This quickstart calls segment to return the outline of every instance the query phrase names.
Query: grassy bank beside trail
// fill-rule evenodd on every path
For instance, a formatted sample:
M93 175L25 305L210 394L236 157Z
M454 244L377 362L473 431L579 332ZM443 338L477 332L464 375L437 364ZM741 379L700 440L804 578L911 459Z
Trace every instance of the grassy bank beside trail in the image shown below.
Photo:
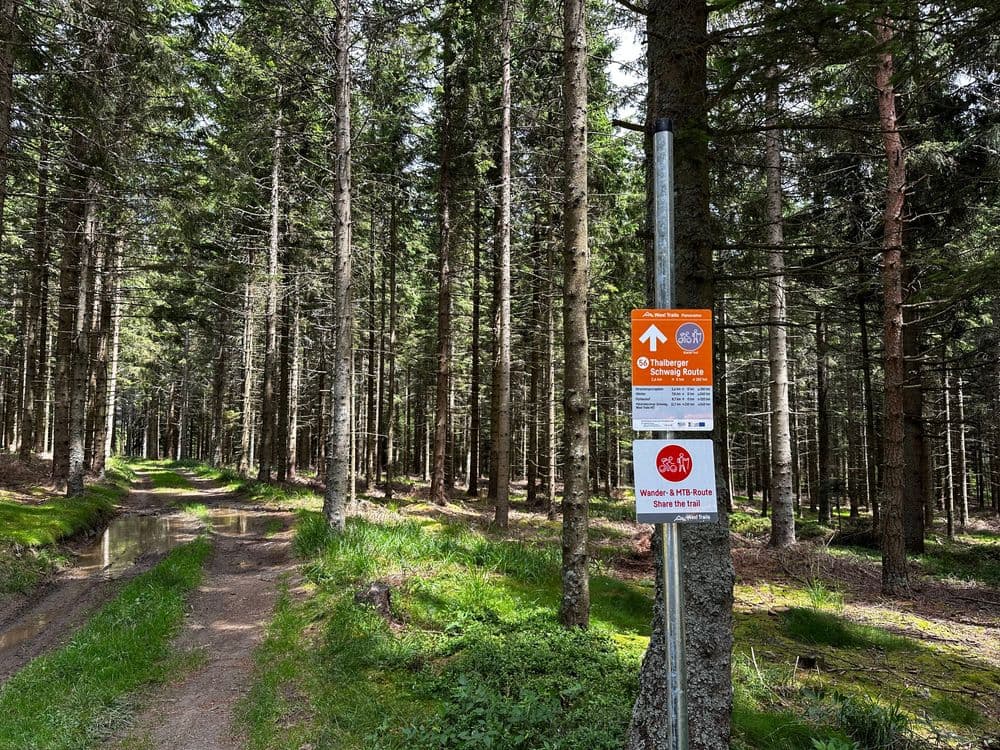
M171 462L170 467L187 469L199 478L208 479L220 483L227 491L237 493L248 502L261 505L274 504L287 508L314 510L322 508L322 494L307 486L291 484L280 485L262 482L243 476L232 468L217 468L201 463L189 461Z
M128 716L132 693L147 684L162 680L182 664L183 656L171 654L169 641L183 620L185 597L199 583L211 544L202 538L173 550L160 564L130 582L113 601L103 607L63 648L36 659L0 687L0 750L82 750L95 747L112 733Z
M307 582L305 596L284 596L257 657L256 680L240 711L253 750L296 750L307 745L335 750L469 750L487 747L498 750L622 749L636 689L638 672L648 642L652 581L618 579L607 561L596 561L592 573L592 628L586 632L563 630L555 620L560 596L559 549L543 526L539 536L511 539L490 528L471 528L461 519L387 514L351 519L344 535L330 535L319 513L303 512L295 541ZM1000 666L981 657L941 620L925 620L904 608L850 601L829 581L784 581L776 564L773 577L736 586L733 748L741 750L901 750L973 746L1000 731L996 712ZM391 615L387 618L354 597L376 580L391 587ZM608 515L620 517L616 503L608 503ZM624 536L619 552L628 553L630 540ZM421 506L398 498L407 511ZM821 544L814 554L829 555Z
M117 502L127 494L131 482L135 477L129 465L119 459L111 459L108 464L105 482L87 485L84 495L73 499L53 495L47 498L41 491L30 493L34 497L41 494L42 502L24 500L8 492L0 500L0 594L29 591L44 576L64 562L62 555L51 546L78 534L96 529L103 525L111 515Z

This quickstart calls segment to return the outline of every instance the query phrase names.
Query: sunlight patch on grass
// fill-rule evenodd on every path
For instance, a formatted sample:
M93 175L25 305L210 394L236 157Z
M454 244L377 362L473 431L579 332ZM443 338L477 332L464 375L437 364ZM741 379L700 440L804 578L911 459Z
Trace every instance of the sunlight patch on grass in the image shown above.
M101 525L110 515L116 502L123 493L116 487L95 485L87 488L85 494L77 499L59 498L37 505L30 505L14 502L0 502L0 540L30 547L50 545L81 532L93 529Z

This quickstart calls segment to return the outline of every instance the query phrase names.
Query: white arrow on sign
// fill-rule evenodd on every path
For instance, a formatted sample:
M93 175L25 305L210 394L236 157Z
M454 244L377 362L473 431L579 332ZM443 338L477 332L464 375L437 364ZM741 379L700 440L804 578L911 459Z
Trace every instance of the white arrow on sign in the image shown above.
M651 324L649 328L640 336L639 341L648 344L650 352L657 352L658 343L663 343L668 340L667 336L654 325L656 324Z

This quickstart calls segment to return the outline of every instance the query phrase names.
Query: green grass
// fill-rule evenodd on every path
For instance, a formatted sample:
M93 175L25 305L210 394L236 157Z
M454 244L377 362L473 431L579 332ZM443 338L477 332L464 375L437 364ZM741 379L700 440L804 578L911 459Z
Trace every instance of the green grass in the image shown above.
M650 626L651 591L598 575L593 577L593 628L588 632L564 630L553 615L559 594L559 551L523 543L489 539L462 526L409 521L383 525L353 518L343 536L330 535L318 513L301 516L296 545L316 594L301 604L283 600L264 646L258 654L258 679L241 713L250 731L252 748L297 748L312 742L318 747L386 750L481 747L504 748L618 748L627 726L636 687L636 676ZM394 628L370 609L354 604L353 591L367 581L390 578L394 617L406 626Z
M57 549L50 547L42 547L38 548L0 544L0 594L25 593L29 592L45 578L67 564L67 558Z
M200 478L207 479L220 483L227 491L237 493L250 502L263 505L274 504L297 509L320 510L323 502L322 495L309 487L300 485L282 485L263 483L243 476L231 468L219 468L192 461L173 462L172 466L184 468L190 471Z
M924 573L938 578L977 582L1000 588L1000 537L984 534L982 535L962 535L951 541L944 539L928 539L925 544L925 553L915 557Z
M188 479L182 475L176 472L166 468L158 468L146 470L149 476L154 489L175 490L186 490L191 489L192 485Z
M267 638L256 657L256 678L239 714L255 750L296 750L304 745L341 750L461 749L620 748L634 699L639 664L648 641L652 586L625 582L591 571L592 630L567 634L554 620L560 595L558 547L510 540L457 524L415 520L381 523L352 518L344 536L331 535L318 513L301 516L295 541L311 591L302 601L283 597ZM745 750L803 750L889 747L925 717L937 727L967 738L994 728L977 708L948 699L966 687L988 697L1000 687L1000 670L964 657L962 670L955 671L953 652L844 617L843 595L817 582L794 590L797 605L774 616L762 611L737 614L734 665L733 747ZM353 591L372 580L388 580L392 588L393 624L353 601ZM796 655L819 659L820 670L795 669Z
M587 633L567 633L554 621L560 598L559 549L548 536L513 542L492 529L472 530L463 525L422 519L378 523L352 518L344 536L331 536L317 512L301 514L295 543L310 590L304 598L283 597L265 642L256 656L256 679L239 713L254 750L297 750L303 746L345 750L459 749L620 748L631 711L640 661L648 641L652 600L652 582L625 582L602 574L599 561L591 569L592 629ZM866 749L887 747L925 721L967 741L1000 728L988 715L989 697L1000 690L1000 670L962 654L962 669L955 669L956 652L949 646L907 638L845 616L844 595L817 580L808 586L769 586L764 608L735 615L733 748L760 750ZM376 579L392 585L393 623L353 601L354 590ZM770 520L742 514L755 533L768 533ZM829 533L809 518L800 523L799 534ZM599 514L614 515L620 502L596 503ZM818 668L795 667L797 656L817 660ZM269 488L273 502L286 503L283 488ZM966 701L954 700L966 688L980 696Z
M916 650L920 645L911 639L896 635L880 628L857 624L837 615L815 609L796 607L783 612L783 624L787 633L794 639L807 644L832 646L836 648L872 648L887 651L895 651Z
M0 750L85 750L107 738L128 714L134 692L145 684L163 680L177 664L171 657L169 641L183 620L185 596L201 581L203 563L211 549L207 540L199 539L176 549L151 570L129 583L113 601L101 609L65 646L52 653L36 659L0 687Z
M983 716L975 707L951 697L943 696L933 701L931 705L931 713L938 718L960 726L975 727L983 723Z
M29 547L37 547L54 544L73 535L99 527L110 515L116 502L123 494L113 486L89 486L82 498L57 498L42 504L30 505L14 502L0 502L0 540Z
M113 458L108 464L105 483L88 485L83 496L78 498L52 497L41 504L28 504L14 500L0 500L0 594L27 592L65 563L65 557L52 546L73 536L99 528L110 518L117 502L127 493L130 480L134 477L128 465ZM40 490L29 494L45 497L45 493Z

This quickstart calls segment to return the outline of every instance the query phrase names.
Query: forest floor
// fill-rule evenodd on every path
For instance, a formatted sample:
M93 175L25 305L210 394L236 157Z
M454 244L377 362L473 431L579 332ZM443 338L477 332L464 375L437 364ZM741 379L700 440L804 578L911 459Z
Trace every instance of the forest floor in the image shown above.
M515 496L509 530L496 530L487 504L457 494L445 509L426 503L426 486L401 482L391 502L377 493L361 495L361 511L343 538L328 538L317 513L322 498L302 487L246 486L253 501L306 508L296 536L309 596L283 599L258 661L256 684L243 710L254 748L428 748L617 748L628 723L637 670L648 639L653 595L649 527L634 524L632 498L592 498L592 632L567 636L553 622L559 595L559 522L525 506L523 491ZM913 558L913 590L906 599L881 596L878 552L830 544L835 532L806 517L799 521L800 544L780 553L765 546L770 522L755 509L741 506L732 517L735 568L734 748L813 749L815 740L837 748L995 748L1000 744L1000 523L988 517L975 518L951 542L937 529L929 535L926 553ZM367 593L374 581L388 588L387 609L372 608Z
M280 750L419 750L490 747L499 750L620 749L634 698L638 668L648 641L653 588L649 530L633 522L630 497L592 498L592 629L567 633L554 621L559 599L559 523L526 506L523 491L515 494L509 530L496 529L487 503L456 493L448 507L431 506L421 483L399 482L393 499L365 492L344 536L330 536L320 514L322 495L311 484L265 485L202 466L137 461L134 489L120 504L118 520L97 544L71 536L72 522L51 534L60 562L31 592L0 594L0 631L44 627L11 648L0 644L3 677L28 664L0 687L0 749L29 747L122 750L177 748ZM926 552L913 560L914 587L907 598L885 599L880 593L877 552L831 544L833 532L806 518L798 522L801 542L783 553L766 548L769 520L742 506L731 518L735 567L734 748L813 750L815 740L827 748L1000 748L1000 523L978 516L952 541L930 533ZM31 524L14 511L45 506L44 521L67 512L25 477L16 491L0 488L0 542L4 533L4 502L17 523ZM83 679L84 664L106 665L132 648L135 663ZM148 644L114 643L124 621L153 636ZM86 709L72 702L80 694L99 695ZM21 726L27 714L41 716L30 729ZM86 560L103 574L87 575Z

